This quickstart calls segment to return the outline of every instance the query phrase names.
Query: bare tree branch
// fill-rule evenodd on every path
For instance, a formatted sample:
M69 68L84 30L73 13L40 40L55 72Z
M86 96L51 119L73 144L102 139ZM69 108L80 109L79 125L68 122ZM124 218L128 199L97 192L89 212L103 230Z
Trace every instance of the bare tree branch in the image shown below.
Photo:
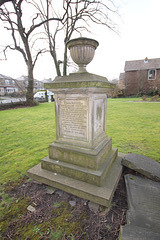
M11 0L0 0L0 6L1 6L5 3L13 1Z

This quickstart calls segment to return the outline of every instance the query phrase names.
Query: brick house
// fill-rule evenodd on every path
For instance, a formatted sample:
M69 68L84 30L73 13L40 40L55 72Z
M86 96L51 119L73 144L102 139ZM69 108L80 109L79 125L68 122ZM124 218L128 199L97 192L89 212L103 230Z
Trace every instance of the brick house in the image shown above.
M125 88L125 82L124 81L125 77L125 73L123 72L124 73L120 73L119 78L118 86L120 90L126 89Z
M152 59L145 58L144 60L140 60L128 61L125 62L125 67L124 69L125 73L124 77L125 89L125 95L127 96L132 95L143 94L147 94L153 92L158 92L160 95L160 58Z

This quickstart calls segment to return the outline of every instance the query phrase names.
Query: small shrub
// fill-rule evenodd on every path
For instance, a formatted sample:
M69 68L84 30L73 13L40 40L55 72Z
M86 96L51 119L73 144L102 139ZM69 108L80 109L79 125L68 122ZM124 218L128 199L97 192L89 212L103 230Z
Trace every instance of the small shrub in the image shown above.
M38 106L39 104L40 103L36 100L34 100L34 106Z
M146 101L147 97L146 95L143 95L142 98L143 101Z
M151 91L147 93L149 94L147 95L152 96L158 95L158 89L156 88L154 88L150 90Z
M152 101L158 101L159 97L159 95L156 95L152 97L151 100Z

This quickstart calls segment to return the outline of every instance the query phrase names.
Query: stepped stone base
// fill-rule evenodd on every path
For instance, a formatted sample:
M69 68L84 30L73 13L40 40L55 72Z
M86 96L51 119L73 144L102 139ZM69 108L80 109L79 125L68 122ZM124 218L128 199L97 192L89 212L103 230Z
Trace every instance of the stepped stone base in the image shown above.
M75 145L71 144L64 143L56 140L55 142L49 145L49 158L65 162L70 163L86 168L94 169L95 170L99 168L99 167L105 159L109 152L112 148L112 138L108 137L105 135L101 142L95 146L90 147L90 148Z
M82 181L57 173L44 169L41 167L41 163L35 166L28 171L28 176L35 180L51 186L65 191L75 195L82 198L86 199L104 206L109 207L115 190L122 172L122 164L121 166L122 157L118 156L114 161L109 171L108 171L103 183L101 186L96 186L92 184ZM86 174L88 174L87 171Z
M69 163L68 163L61 161L52 159L48 157L42 159L41 163L41 167L46 170L51 171L55 173L71 177L72 178L86 182L94 185L101 186L112 164L117 156L118 149L113 149L108 153L107 157L101 166L96 170L90 169L91 168L86 168Z

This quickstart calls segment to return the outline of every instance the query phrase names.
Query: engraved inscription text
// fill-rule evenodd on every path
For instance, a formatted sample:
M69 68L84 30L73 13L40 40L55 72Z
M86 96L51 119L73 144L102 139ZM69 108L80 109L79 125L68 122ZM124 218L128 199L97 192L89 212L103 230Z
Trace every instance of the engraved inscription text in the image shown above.
M67 137L77 139L75 138L85 139L87 138L88 114L88 108L87 99L64 99L60 101L60 119L61 123L60 127L61 131L61 136L63 137Z

